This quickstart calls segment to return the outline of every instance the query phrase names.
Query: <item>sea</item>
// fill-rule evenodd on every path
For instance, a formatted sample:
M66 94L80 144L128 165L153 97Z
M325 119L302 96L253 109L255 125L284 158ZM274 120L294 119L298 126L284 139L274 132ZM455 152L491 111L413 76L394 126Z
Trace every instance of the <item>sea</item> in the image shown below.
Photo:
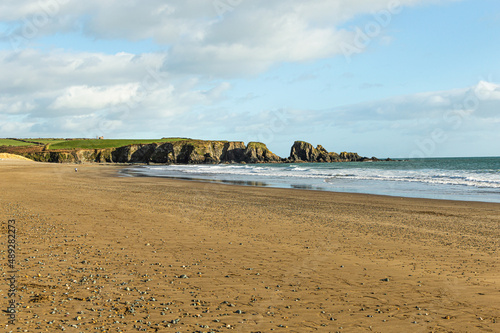
M371 194L404 197L472 201L500 203L500 157L469 157L467 158L432 158L371 162L311 163L255 164L182 165L149 165L135 166L122 170L123 176L145 176L184 179L189 180L251 186L286 188L308 190Z

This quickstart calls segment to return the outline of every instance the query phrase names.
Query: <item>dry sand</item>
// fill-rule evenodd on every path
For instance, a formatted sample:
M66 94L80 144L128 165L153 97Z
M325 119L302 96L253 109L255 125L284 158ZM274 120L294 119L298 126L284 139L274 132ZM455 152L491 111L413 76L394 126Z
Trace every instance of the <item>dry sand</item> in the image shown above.
M119 166L80 165L75 173L74 166L0 160L0 203L2 274L7 277L7 220L15 217L17 228L17 296L21 304L15 325L6 326L5 331L44 332L136 332L418 332L500 332L500 272L498 260L500 204L458 202L236 186L150 178L116 178ZM1 280L2 310L7 307L7 282ZM1 312L0 327L7 324L7 313Z
M0 153L0 161L3 160L15 160L32 161L27 158L23 156L13 154L5 153Z

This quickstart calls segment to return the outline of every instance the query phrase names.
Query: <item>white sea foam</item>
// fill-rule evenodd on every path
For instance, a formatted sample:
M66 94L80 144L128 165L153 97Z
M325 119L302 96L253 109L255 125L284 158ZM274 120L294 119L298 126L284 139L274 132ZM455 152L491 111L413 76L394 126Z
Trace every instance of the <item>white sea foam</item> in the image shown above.
M159 166L148 166L136 170L138 173L151 176L201 178L215 177L217 179L255 181L253 180L277 182L282 181L289 183L295 180L303 182L309 180L320 180L327 184L334 184L340 180L387 182L421 183L425 184L463 186L483 188L500 188L500 173L496 170L481 170L477 171L463 170L449 170L429 169L411 170L368 168L342 168L339 163L326 166L322 164L310 164L304 165L286 164L284 165L183 165Z
M428 198L500 202L500 158L459 158L455 159L432 159L412 160L405 162L345 163L268 164L246 165L239 164L221 165L190 165L144 166L128 169L125 173L131 175L139 175L159 177L168 177L250 185L310 189L332 191L365 193Z
M384 172L367 172L361 171L355 174L348 174L338 175L332 178L341 179L364 180L400 182L407 182L431 184L449 185L470 186L484 188L500 188L500 176L496 175L487 175L467 172L463 172L459 174L455 172L446 172L424 171L414 172L406 171L402 172L398 171ZM334 180L327 180L327 182L331 182Z

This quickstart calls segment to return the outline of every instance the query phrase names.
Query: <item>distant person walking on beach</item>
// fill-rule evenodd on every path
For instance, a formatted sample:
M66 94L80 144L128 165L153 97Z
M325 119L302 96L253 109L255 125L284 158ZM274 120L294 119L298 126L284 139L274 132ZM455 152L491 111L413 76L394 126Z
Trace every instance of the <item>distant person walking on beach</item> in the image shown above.
M78 172L77 168L75 168L75 172Z

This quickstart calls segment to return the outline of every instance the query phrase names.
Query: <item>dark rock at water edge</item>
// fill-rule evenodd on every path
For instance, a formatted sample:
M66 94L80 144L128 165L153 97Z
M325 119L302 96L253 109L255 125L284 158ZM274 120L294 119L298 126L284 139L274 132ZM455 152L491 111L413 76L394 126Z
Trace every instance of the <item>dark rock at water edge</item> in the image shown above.
M323 147L319 145L315 148L309 143L302 141L295 141L291 149L290 156L287 161L294 163L299 162L324 162L328 163L333 162L351 162L369 161L378 160L375 158L360 157L357 153L345 152L338 154L334 152L329 152Z

